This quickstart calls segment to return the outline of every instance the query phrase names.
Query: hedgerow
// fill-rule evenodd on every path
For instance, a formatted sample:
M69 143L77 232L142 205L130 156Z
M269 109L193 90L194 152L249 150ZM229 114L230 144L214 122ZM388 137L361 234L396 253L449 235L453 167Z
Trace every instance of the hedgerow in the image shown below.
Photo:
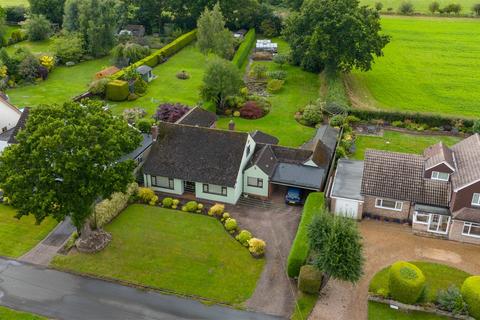
M250 29L246 34L244 39L240 46L239 47L232 60L233 64L235 64L238 68L242 68L242 67L247 59L255 43L256 37L255 29Z

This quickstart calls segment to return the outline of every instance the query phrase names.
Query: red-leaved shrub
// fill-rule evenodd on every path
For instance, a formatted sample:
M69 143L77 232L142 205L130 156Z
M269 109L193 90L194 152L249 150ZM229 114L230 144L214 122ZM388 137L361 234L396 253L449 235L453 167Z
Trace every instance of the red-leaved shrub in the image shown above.
M262 109L259 107L255 101L247 101L244 105L240 110L240 115L242 118L251 119L257 119L263 117L264 113Z

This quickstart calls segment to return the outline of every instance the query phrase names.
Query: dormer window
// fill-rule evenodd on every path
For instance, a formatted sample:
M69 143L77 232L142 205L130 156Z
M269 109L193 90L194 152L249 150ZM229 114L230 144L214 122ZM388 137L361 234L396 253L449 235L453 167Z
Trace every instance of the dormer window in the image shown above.
M450 175L447 173L435 171L433 171L431 177L432 180L448 181Z
M473 195L472 202L472 206L480 206L480 193L474 193Z

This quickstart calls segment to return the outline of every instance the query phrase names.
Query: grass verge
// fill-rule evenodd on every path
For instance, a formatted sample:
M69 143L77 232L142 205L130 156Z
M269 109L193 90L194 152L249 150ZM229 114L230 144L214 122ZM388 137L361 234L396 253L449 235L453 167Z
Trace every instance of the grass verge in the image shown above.
M47 320L47 318L24 312L17 311L4 307L0 307L0 319L9 320Z
M319 296L315 294L311 294L299 293L299 295L296 301L295 309L290 319L293 320L304 320L308 319L310 314L315 306L316 303Z

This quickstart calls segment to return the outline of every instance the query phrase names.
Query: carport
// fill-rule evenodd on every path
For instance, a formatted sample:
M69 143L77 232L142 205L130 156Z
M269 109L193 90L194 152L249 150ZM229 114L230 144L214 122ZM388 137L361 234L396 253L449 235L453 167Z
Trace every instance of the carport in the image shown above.
M360 220L362 218L363 208L363 197L360 192L361 188L364 164L363 161L356 161L344 159L340 159L338 162L330 195L331 201L331 211L336 214Z

